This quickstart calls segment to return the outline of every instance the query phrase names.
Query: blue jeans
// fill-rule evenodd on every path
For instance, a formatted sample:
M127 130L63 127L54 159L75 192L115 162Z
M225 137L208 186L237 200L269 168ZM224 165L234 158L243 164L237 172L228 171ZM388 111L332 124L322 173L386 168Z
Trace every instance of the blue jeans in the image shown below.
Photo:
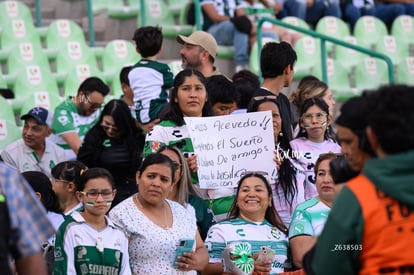
M298 17L304 20L309 24L316 25L319 19L325 16L332 16L340 18L342 17L342 13L340 7L339 0L315 0L315 1L312 7L306 7L306 0L287 0L284 5L284 7L287 11L288 15Z
M395 3L391 3L393 4L377 4L376 7L376 11L375 16L382 20L387 26L391 26L394 19L400 15L406 14L405 13L405 8L403 4Z
M209 33L214 36L216 40L218 45L234 46L235 53L234 58L236 65L249 65L249 56L248 52L249 48L249 35L241 32L236 29L234 25L231 21L224 21L219 23L213 24L208 30Z
M375 15L375 6L364 7L360 8L357 7L352 4L348 4L345 9L344 14L344 19L351 24L351 29L353 29L357 20L362 16L368 15L373 16Z

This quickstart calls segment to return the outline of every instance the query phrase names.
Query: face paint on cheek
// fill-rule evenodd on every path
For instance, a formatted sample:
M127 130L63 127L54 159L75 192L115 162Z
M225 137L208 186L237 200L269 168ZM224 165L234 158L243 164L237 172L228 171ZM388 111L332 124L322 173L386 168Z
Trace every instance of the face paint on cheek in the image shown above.
M86 205L90 206L94 206L95 203L93 202L86 202Z
M110 206L112 204L112 200L107 200L106 203L106 205Z
M325 126L327 123L326 119L325 121L322 121L321 124L323 126Z
M305 124L304 127L306 129L310 129L311 127L311 125Z

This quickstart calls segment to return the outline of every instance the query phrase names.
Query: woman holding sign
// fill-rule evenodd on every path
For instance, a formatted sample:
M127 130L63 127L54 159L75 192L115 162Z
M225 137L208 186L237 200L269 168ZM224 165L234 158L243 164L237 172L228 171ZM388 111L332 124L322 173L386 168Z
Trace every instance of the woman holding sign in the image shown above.
M195 182L198 182L196 173L197 169L197 162L192 142L183 117L196 117L209 116L211 113L211 108L208 102L208 95L205 87L206 83L206 79L199 71L192 69L185 69L177 74L174 80L173 87L170 93L170 101L166 108L161 113L161 122L155 126L146 136L144 151L144 156L156 152L162 145L171 145L179 148L185 157Z
M210 257L209 263L203 273L211 275L218 274L223 274L222 254L226 246L235 242L245 242L250 243L254 257L254 271L258 274L278 274L284 272L288 251L287 228L283 223L274 207L271 187L266 178L259 172L250 172L243 175L238 184L236 197L231 207L228 220L219 223L211 227L205 241Z
M293 151L288 140L283 132L282 128L283 119L280 112L279 104L276 100L276 96L259 96L253 98L248 108L248 112L265 111L272 111L275 145L275 160L277 164L277 171L276 178L272 179L271 185L273 192L273 198L275 202L275 207L286 226L289 227L295 207L306 200L316 196L317 193L315 185L306 185L304 171L297 161L296 152Z

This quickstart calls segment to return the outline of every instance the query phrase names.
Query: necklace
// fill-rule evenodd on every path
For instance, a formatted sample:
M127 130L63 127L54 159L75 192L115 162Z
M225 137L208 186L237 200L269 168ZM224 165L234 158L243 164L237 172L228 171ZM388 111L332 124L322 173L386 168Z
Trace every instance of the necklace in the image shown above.
M149 218L156 224L165 230L169 229L168 225L167 214L167 210L165 205L165 201L163 201L163 209L164 223L163 225L159 225L156 221L154 218L154 220L147 216ZM146 210L145 209L137 193L134 197L134 198L138 205L142 210Z

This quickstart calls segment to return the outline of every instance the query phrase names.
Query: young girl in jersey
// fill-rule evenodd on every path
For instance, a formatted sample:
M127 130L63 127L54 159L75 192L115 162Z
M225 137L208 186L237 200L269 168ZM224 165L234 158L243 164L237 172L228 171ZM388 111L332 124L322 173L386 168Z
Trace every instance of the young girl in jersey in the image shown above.
M131 270L129 265L128 242L127 238L123 231L114 224L105 214L109 209L116 192L113 179L111 175L106 169L100 168L92 168L85 171L77 178L75 182L77 191L76 193L79 199L83 204L83 210L79 212L75 212L70 216L68 216L57 232L55 246L55 261L54 274L131 274Z
M329 112L329 107L322 99L316 98L310 98L305 101L301 109L299 122L300 130L297 138L290 142L292 148L298 155L299 162L305 171L307 183L315 184L314 169L315 163L320 154L331 152L336 153L340 153L342 148L335 142L333 137L328 133L327 128L332 120L332 116Z

